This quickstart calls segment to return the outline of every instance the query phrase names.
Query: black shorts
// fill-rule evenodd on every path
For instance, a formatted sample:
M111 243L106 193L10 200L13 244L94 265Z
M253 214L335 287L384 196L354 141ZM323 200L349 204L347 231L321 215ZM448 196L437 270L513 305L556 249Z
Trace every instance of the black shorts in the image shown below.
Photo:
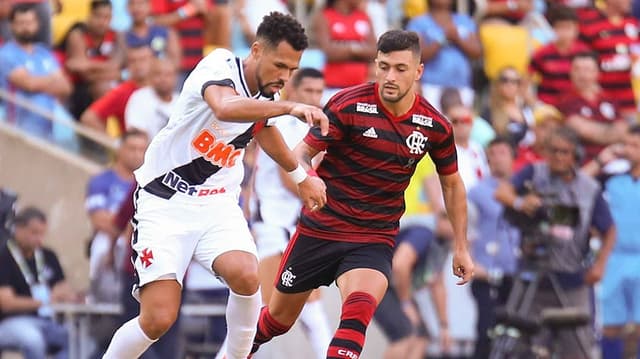
M379 304L374 315L374 319L390 342L395 342L407 338L412 335L425 338L429 338L429 332L421 316L420 321L416 327L414 327L402 308L402 304L393 286L389 286L382 300ZM413 303L419 309L416 302L412 299Z
M276 288L282 293L298 293L329 285L342 274L352 269L363 268L370 268L383 273L388 280L390 279L393 248L387 244L381 243L356 243L326 240L303 235L297 232L290 242L282 258L281 265L276 281Z

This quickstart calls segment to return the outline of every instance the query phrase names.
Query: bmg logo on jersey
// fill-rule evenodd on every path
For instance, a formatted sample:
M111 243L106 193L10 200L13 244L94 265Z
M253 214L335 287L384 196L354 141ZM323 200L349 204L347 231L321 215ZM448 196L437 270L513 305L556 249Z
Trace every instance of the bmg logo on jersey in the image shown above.
M203 157L213 164L220 167L227 168L233 167L237 158L242 153L242 149L236 149L233 145L225 143L221 141L217 141L214 135L206 129L203 129L192 142L192 144L197 151L203 155Z
M226 191L225 187L217 188L200 188L200 186L195 186L191 185L175 172L169 172L163 177L162 182L165 185L181 193L187 194L190 196L196 196L200 197L212 195L225 193Z

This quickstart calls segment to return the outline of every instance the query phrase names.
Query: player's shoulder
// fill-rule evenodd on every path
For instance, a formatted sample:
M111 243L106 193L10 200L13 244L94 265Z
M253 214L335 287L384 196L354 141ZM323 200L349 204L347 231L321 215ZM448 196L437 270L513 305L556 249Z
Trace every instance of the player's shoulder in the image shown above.
M376 106L375 93L375 83L364 83L362 84L346 88L338 92L331 98L327 104L328 107L335 111L339 111L355 103L370 104L372 108Z
M426 99L420 95L418 95L418 103L414 110L412 117L412 121L440 132L452 132L452 127L450 121Z
M211 52L200 61L199 66L227 66L230 68L236 67L236 57L230 50L222 48L218 48Z

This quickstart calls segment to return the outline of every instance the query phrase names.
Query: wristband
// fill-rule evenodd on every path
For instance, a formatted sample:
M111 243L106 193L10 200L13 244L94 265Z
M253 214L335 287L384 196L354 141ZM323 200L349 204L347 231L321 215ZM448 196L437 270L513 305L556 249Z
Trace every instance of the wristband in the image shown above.
M294 182L295 184L299 184L305 180L308 176L307 172L304 169L299 163L298 166L292 171L288 172L289 175Z

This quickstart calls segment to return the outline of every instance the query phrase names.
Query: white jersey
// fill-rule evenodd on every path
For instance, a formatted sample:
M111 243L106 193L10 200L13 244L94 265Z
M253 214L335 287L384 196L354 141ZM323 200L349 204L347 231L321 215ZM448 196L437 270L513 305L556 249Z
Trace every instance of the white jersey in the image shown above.
M257 212L254 217L259 221L287 228L293 225L297 222L301 207L301 202L298 196L288 190L282 182L279 172L279 165L263 151L259 150L256 159L255 180L254 184L257 203ZM309 130L309 125L293 116L288 115L284 115L273 119L274 124L279 130L289 148L294 148L305 136Z
M244 175L243 160L244 150L257 130L267 123L241 123L219 121L203 98L204 90L211 85L232 86L240 96L271 100L258 94L254 96L250 94L244 76L241 60L225 49L216 49L200 61L185 81L184 85L167 125L152 140L146 152L144 163L135 173L139 185L152 194L166 199L176 197L192 201L205 201L222 193L239 196L241 182Z

